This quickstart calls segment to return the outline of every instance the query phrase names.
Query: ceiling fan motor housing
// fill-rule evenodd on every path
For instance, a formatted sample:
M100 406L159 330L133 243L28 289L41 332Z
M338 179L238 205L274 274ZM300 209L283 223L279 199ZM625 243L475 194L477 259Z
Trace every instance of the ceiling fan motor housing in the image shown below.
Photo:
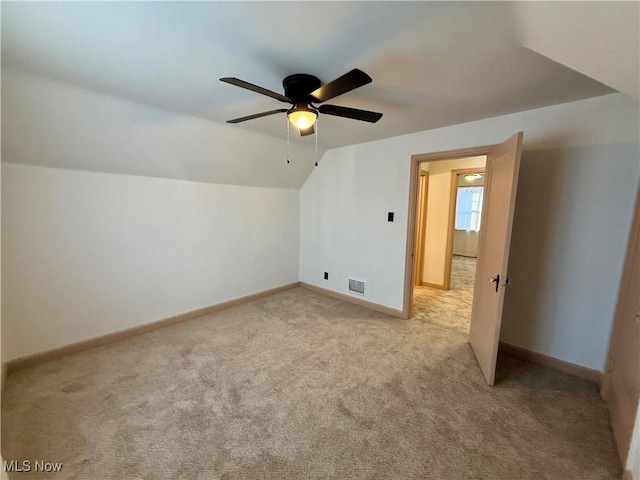
M307 74L294 74L286 77L283 81L285 96L289 98L293 104L304 103L312 101L309 97L310 93L321 87L321 81L315 76Z

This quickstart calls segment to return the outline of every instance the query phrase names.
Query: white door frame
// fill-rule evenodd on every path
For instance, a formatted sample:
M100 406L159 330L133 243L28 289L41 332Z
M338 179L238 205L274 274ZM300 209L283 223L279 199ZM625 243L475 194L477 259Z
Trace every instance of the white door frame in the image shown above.
M411 156L410 175L410 187L409 189L406 246L404 287L403 308L402 312L405 319L410 318L411 314L413 291L414 266L416 229L417 219L416 219L418 196L418 182L420 170L420 164L424 162L431 162L443 160L451 160L477 156L487 155L497 144L443 151L431 153L416 154Z

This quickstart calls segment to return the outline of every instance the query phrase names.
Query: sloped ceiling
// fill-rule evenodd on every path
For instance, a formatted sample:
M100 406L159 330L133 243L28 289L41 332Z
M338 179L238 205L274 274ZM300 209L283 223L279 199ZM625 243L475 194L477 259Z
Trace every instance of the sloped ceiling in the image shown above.
M326 149L606 94L613 89L521 45L519 20L508 2L14 2L2 3L2 67L16 73L2 80L3 161L244 185L300 187L313 167L316 137L291 136L298 164L286 166L286 136L284 115L268 117L232 126L224 123L228 119L281 107L275 100L219 82L219 77L234 76L279 92L282 78L293 73L310 73L327 82L357 66L373 77L374 83L334 99L330 103L383 112L385 116L376 125L321 115L318 139L320 154ZM77 127L91 114L96 128L111 134L113 117L102 112L108 99L140 105L146 115L175 115L173 123L163 117L163 130L154 137L120 135L111 155L97 155L90 146L99 137ZM174 149L152 145L156 138L172 139L167 124L197 122L202 132L181 137L198 143L209 137L207 148ZM93 95L103 98L82 112L82 103ZM61 92L58 101L46 99L49 91ZM130 131L140 126L128 123L133 114L121 123ZM35 131L41 133L36 142L31 141ZM81 152L72 146L82 142Z
M621 92L636 100L640 99L640 1L627 1L625 2L595 2L518 2L515 6L519 37L522 45L555 61L564 64Z

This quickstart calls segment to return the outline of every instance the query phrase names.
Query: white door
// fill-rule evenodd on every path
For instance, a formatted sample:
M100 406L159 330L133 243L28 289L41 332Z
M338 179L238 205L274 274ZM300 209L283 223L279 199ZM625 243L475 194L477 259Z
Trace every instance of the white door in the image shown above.
M469 340L481 369L489 385L494 385L496 364L505 290L508 280L508 263L514 210L523 134L519 132L502 144L493 148L487 155L483 209L479 241L472 315L470 329Z

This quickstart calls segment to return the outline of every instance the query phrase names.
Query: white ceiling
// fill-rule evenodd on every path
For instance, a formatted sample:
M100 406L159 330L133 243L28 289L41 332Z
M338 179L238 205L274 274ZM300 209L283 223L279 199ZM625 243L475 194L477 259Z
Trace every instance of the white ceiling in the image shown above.
M636 100L640 99L640 1L608 2L589 1L575 2L518 2L514 11L519 24L518 32L519 40L522 45L601 82L623 93Z
M2 66L152 106L218 122L283 106L275 100L220 82L218 78L230 75L281 93L281 78L293 73L310 73L327 82L356 67L373 77L373 83L328 102L385 113L377 125L322 115L319 121L319 143L322 150L610 93L613 89L520 45L514 5L506 2L39 2L2 2ZM284 116L271 116L228 127L284 140L285 124ZM295 138L295 142L312 144L314 137Z

